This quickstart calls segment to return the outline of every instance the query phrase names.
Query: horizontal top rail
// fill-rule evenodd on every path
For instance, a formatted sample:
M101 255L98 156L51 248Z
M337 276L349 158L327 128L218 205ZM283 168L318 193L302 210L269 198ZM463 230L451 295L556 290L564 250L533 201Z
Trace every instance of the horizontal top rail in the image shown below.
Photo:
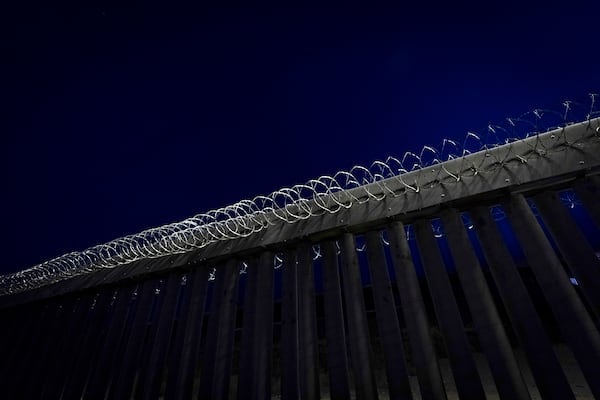
M476 202L490 202L509 192L532 192L548 187L554 187L579 176L600 173L600 118L594 118L519 140L420 168L386 178L382 175L373 182L348 189L315 194L311 199L296 198L291 204L265 211L258 211L209 224L205 227L207 238L214 238L200 247L189 243L191 232L174 232L171 240L174 247L172 254L136 260L108 267L82 269L77 276L42 276L27 290L12 293L4 287L0 297L0 307L23 303L141 276L172 268L190 268L200 262L217 263L231 256L245 257L266 248L276 249L301 240L317 241L347 231L358 232L380 225L391 219L401 219L406 222L420 215L430 214L441 207L459 207Z

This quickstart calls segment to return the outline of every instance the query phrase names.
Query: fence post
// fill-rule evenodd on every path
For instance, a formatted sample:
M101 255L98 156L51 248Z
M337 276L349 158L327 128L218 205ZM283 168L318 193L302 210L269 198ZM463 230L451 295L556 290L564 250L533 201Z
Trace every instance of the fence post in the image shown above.
M345 400L351 397L350 393L349 370L344 319L340 278L337 251L335 241L327 241L320 244L323 257L323 278L324 290L325 324L328 354L327 358L330 383L330 393L332 400Z
M368 261L373 289L373 295L375 304L377 324L385 362L390 399L411 399L412 395L403 347L403 342L386 260L383 246L381 241L380 232L370 231L365 234Z
M586 178L580 178L575 181L573 187L575 192L596 225L600 229L600 176L591 176Z
M184 304L185 312L182 312L178 327L177 336L171 357L167 381L166 399L186 399L192 397L194 379L200 357L200 348L208 284L209 271L207 265L200 265L191 270L185 290Z
M237 307L239 272L239 267L240 263L235 259L230 259L222 269L217 269L217 274L216 279L220 279L224 280L223 292L214 294L221 297L219 310L218 329L215 352L215 360L213 372L213 381L211 399L220 400L229 398L229 389L231 374L231 368L233 348L235 322Z
M92 306L93 308L90 313L90 319L87 323L80 344L75 351L75 356L72 363L69 368L62 398L67 399L81 398L88 374L91 368L93 361L97 359L97 350L101 336L104 332L107 320L112 309L117 290L109 288L103 290L99 293L99 297Z
M372 357L363 292L360 276L359 263L356 253L354 236L350 233L344 233L341 238L340 243L342 259L342 276L350 345L350 352L356 385L357 400L377 399L378 397L371 357Z
M243 333L239 369L238 400L265 400L271 398L270 378L271 364L271 353L273 334L273 253L266 251L260 255L258 262L249 262L246 274L247 278L244 305Z
M560 329L579 363L594 396L600 398L600 343L600 336L591 318L570 282L568 277L525 199L520 193L512 196L505 204L508 217L529 264L533 271L556 318L559 323Z
M596 256L594 250L569 213L556 193L544 192L533 197L543 220L570 269L576 278L595 315L596 321L600 324L600 261Z
M478 337L488 361L501 398L512 399L531 399L525 384L502 323L497 311L476 255L472 247L460 215L456 210L447 210L442 217L445 233L462 287L472 316Z
M137 301L141 285L135 285L123 287L117 294L114 306L114 311L111 317L106 334L100 348L99 356L97 360L92 366L83 396L84 399L104 399L106 394L107 388L110 385L111 373L115 376L115 370L118 369L116 363L117 357L122 348L122 343L125 339L129 324L128 317L135 314L134 307Z
M281 366L282 370L281 383L281 396L283 400L294 400L300 398L299 375L299 364L298 311L298 292L296 258L295 252L291 250L287 250L283 256L282 299L281 349Z
M406 236L404 225L397 221L388 225L387 230L390 240L390 247L403 314L406 322L410 348L418 379L422 399L429 400L446 399L446 393L444 388L437 358L430 334L429 323L418 280Z
M163 299L156 313L157 315L151 331L149 340L146 345L146 349L150 354L148 364L141 370L139 380L141 384L139 391L142 399L154 399L158 398L163 376L163 372L166 356L168 351L174 322L174 318L179 297L182 291L181 279L183 275L178 272L172 272L168 278L164 289L161 294Z
M49 362L57 350L61 336L63 332L62 324L69 320L65 317L72 307L72 299L55 299L41 310L42 314L35 317L34 310L26 310L26 316L33 321L21 342L21 356L14 359L15 364L5 371L5 376L9 386L7 397L16 398L25 398L40 397L43 386L43 377L48 374ZM24 372L29 364L29 373Z
M73 354L73 345L81 336L84 324L91 309L95 296L89 293L79 295L72 309L68 311L65 315L64 325L58 329L63 332L55 343L56 350L50 360L49 369L45 375L44 383L42 387L42 399L53 399L60 398L64 381L64 376L68 362L71 358Z
M142 287L138 288L141 292L137 301L131 305L135 307L133 319L131 323L131 328L124 339L123 353L115 373L113 373L113 380L108 397L116 399L129 398L132 392L136 374L142 353L142 347L144 338L147 328L148 320L151 315L152 307L160 295L160 281L156 280L152 280L143 283Z
M487 207L480 206L469 210L475 230L483 251L484 255L505 307L516 335L530 364L532 373L543 399L574 399L574 396L549 339L521 278L509 250L504 243L503 239Z
M452 290L448 275L437 244L433 235L431 224L428 220L419 220L414 223L415 232L422 261L438 321L444 337L458 392L461 399L484 399L485 395L480 379L464 330L463 322L455 299Z
M297 249L298 307L299 367L301 400L315 400L319 398L319 378L318 345L314 281L314 274L313 263L310 244L305 242L300 244Z

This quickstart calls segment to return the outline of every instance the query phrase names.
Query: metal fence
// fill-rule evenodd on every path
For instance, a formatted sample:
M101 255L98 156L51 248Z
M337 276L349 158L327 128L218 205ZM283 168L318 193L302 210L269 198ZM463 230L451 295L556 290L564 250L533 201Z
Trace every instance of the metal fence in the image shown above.
M564 205L559 193L571 190L597 233L600 228L600 119L592 119L532 137L323 197L318 201L286 206L289 214L311 214L293 223L279 219L251 235L213 242L201 248L96 271L36 288L0 296L1 337L0 378L6 399L189 399L297 399L454 398L551 399L600 398L600 265L597 242ZM317 213L312 210L351 203L333 212ZM505 212L503 228L495 219L492 208ZM508 235L517 239L519 255L508 242Z

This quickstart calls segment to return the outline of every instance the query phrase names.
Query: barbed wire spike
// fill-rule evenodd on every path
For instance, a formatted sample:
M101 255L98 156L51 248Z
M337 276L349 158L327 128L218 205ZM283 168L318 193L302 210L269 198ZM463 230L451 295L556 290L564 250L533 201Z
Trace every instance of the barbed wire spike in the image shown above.
M535 135L538 139L527 154L513 154L514 160L527 164L529 157L545 155L548 150L539 143L539 134L552 129L563 128L577 121L569 121L580 104L565 100L562 112L536 109L517 118L506 118L506 126L488 124L486 142L492 138L493 143L485 143L477 133L467 132L463 140L444 139L441 144L441 151L432 146L423 146L420 152L405 152L401 159L390 156L384 161L374 161L369 168L360 165L354 166L348 171L340 171L331 176L325 175L302 184L277 190L268 195L260 195L231 205L195 215L182 221L149 229L77 252L71 252L21 271L0 276L0 296L37 288L79 275L116 267L136 261L183 253L202 248L214 242L251 236L281 221L289 224L327 213L334 213L368 201L381 201L389 196L399 196L406 192L419 193L424 182L420 182L414 177L408 182L402 175L429 167L435 170L438 183L443 172L446 180L459 182L464 168L471 169L474 175L481 173L480 166L463 166L457 171L433 167L449 160L464 158L475 151L490 149ZM585 117L588 121L600 113L596 108L598 94L589 93L590 106ZM395 192L384 182L387 178L397 181L403 190ZM578 204L572 196L564 200L570 207ZM314 259L321 258L320 249L313 247ZM274 268L280 268L282 263L281 257L274 259ZM408 225L405 232L410 241L414 237ZM504 214L500 211L494 211L495 219ZM499 164L509 162L507 154ZM214 267L210 274L210 279L215 280Z

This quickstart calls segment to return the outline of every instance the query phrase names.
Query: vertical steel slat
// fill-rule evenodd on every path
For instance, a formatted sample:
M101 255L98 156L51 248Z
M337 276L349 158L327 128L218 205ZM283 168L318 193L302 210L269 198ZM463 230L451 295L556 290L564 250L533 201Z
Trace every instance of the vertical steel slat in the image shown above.
M61 373L55 384L56 386L56 398L61 398L64 391L64 387L67 385L75 363L76 363L78 354L86 351L85 347L83 347L86 336L90 329L93 323L94 317L97 312L97 304L101 297L100 293L86 294L90 301L86 305L86 309L82 317L76 325L77 334L74 334L73 339L68 345L69 350L63 354L63 360L60 367Z
M418 379L422 399L428 400L447 399L437 359L431 338L428 319L413 261L406 237L404 225L400 222L395 222L387 226L390 243L390 249L403 313L407 328L410 348Z
M103 345L109 332L111 320L114 316L118 302L119 294L126 290L124 288L118 288L112 291L112 296L109 300L109 303L104 311L100 310L103 315L97 320L90 337L88 345L91 350L91 356L82 355L81 363L76 365L75 369L77 374L71 387L67 388L67 391L63 397L67 398L84 398L85 390L89 381L98 367L99 360L101 359ZM70 396L71 392L74 395Z
M184 299L188 304L179 325L176 344L171 355L171 366L168 372L166 394L165 399L187 399L192 397L193 381L200 357L201 338L204 319L204 313L207 294L209 271L207 266L203 265L197 267L189 273L190 278L186 286L186 295Z
M238 392L238 399L242 400L251 398L253 394L253 380L254 376L253 365L257 354L255 338L256 330L256 324L257 314L261 311L257 307L258 275L257 261L253 259L247 262L248 266L246 270L246 283L243 310L243 320L239 367Z
M48 361L52 356L63 331L61 323L66 319L65 315L72 306L71 300L49 300L49 306L44 308L41 314L36 315L35 309L28 310L27 318L36 319L26 337L21 343L19 350L22 354L7 372L7 383L13 387L17 392L8 391L7 395L11 398L40 398L43 380L48 372ZM30 368L26 374L24 368Z
M4 318L9 318L10 322L6 324L3 323L3 337L0 342L3 346L0 368L0 377L7 377L10 370L14 369L15 365L20 358L19 354L25 346L23 345L29 337L33 331L32 328L36 319L32 317L37 314L40 319L50 308L51 303L35 304L28 307L16 307L10 310L5 310Z
M258 290L256 307L258 311L255 339L257 352L254 379L255 380L254 399L271 399L271 372L272 358L273 336L273 329L274 287L274 255L270 252L265 252L260 256L258 266L259 270L258 279L259 286Z
M26 334L25 326L22 324L18 324L16 316L12 313L16 312L16 308L11 310L2 310L2 315L0 318L0 326L3 326L0 339L0 350L2 354L0 358L0 377L5 377L5 371L11 363L14 354L16 350L16 346L20 338L24 337Z
M96 349L94 342L101 332L104 324L106 315L109 313L115 291L110 289L106 289L99 293L92 307L88 322L79 345L75 351L75 355L69 367L67 378L63 391L62 398L67 399L73 399L80 398L85 384L85 379L87 375L90 365L87 361L92 359Z
M589 302L597 320L600 316L600 261L596 256L594 250L567 210L558 196L556 192L544 192L533 197L542 218L548 228L567 264L577 280L585 297Z
M213 380L216 352L217 339L219 332L219 321L221 313L220 309L226 282L223 276L226 265L222 264L217 266L215 270L215 280L213 285L210 314L208 320L208 326L205 340L203 344L203 352L201 364L199 396L200 399L210 399L212 395Z
M176 371L183 347L183 342L185 334L185 326L186 324L185 317L188 313L191 301L191 276L188 270L181 274L178 300L177 301L173 315L173 326L167 356L166 354L165 366L166 372L164 378L165 389L164 394L165 399L171 398L175 394L168 391L173 391L176 384Z
M574 399L574 396L547 334L530 298L511 255L509 250L504 243L501 235L487 207L480 206L469 210L475 230L491 273L520 344L529 361L534 379L543 398L556 400L565 399Z
M217 270L217 279L224 279L224 289L222 293L218 293L221 298L219 311L220 315L219 319L218 334L216 343L213 382L211 399L216 400L223 400L229 398L229 389L231 374L231 365L232 361L235 321L237 308L239 273L239 267L240 263L235 259L231 259L226 264L222 271Z
M0 371L1 381L5 395L9 398L15 398L24 397L24 393L31 396L39 397L39 384L32 388L32 384L38 383L44 372L43 367L49 348L46 344L49 343L56 327L56 319L62 312L62 305L50 303L39 309L39 314L34 311L33 306L21 311L23 320L29 320L29 329L22 332L22 336L16 345L13 345L7 349L9 355L6 365ZM33 358L37 361L31 365Z
M525 199L520 193L512 196L506 204L507 215L527 260L535 275L544 293L559 324L560 329L578 361L592 391L595 396L600 399L600 335L591 318L577 294L545 235Z
M116 368L117 357L120 353L121 348L121 344L125 339L125 335L128 329L128 316L134 314L134 307L138 295L135 287L133 286L121 288L117 294L117 298L104 340L99 346L101 350L97 361L92 366L84 392L83 398L87 400L90 399L104 399L112 377Z
M435 312L444 337L458 392L461 399L484 399L485 395L473 357L471 353L464 329L464 325L459 310L440 251L433 234L431 223L426 220L419 220L414 223L415 232L422 262L433 302Z
M159 280L151 280L144 283L140 290L139 299L134 303L135 310L135 314L131 323L131 327L123 343L124 344L122 358L119 359L115 375L113 375L113 384L111 385L108 398L111 399L128 399L131 395L138 366L147 325L153 303L157 300L156 297L159 296Z
M349 334L350 353L355 380L356 394L358 400L378 399L378 395L372 365L372 353L370 343L367 319L360 273L359 261L356 253L354 236L350 233L344 233L340 239L340 245L341 251L343 292L345 301L347 321Z
M403 342L386 260L383 246L379 232L371 231L365 234L368 261L373 289L377 324L385 362L390 399L411 399L412 395L403 347Z
M270 252L264 252L259 259L259 288L257 302L257 308L260 312L257 319L257 325L255 338L256 340L258 352L255 370L256 393L254 399L271 399L271 380L273 335L274 305L274 254Z
M152 330L152 336L148 343L146 351L150 352L149 362L141 368L140 379L141 386L139 391L141 399L158 399L162 382L165 360L169 347L177 303L180 294L182 273L178 272L172 272L168 277L165 290L160 292L163 298L156 320L156 328Z
M324 290L325 324L327 347L327 356L330 385L330 396L332 400L345 400L351 397L350 393L349 370L344 322L342 298L341 286L337 253L335 242L331 241L327 241L320 244L323 260L322 274Z
M250 263L247 271L248 277L244 307L244 320L242 344L240 360L240 369L238 391L238 399L261 400L271 399L270 377L271 365L271 354L273 334L273 256L272 252L264 251L257 262Z
M161 309L168 298L166 294L166 289L169 283L170 275L157 277L157 288L150 312L147 319L142 339L137 362L135 366L136 370L132 387L132 392L131 396L137 399L141 399L144 395L142 386L146 377L156 337L157 329L159 329L159 321Z
M16 314L15 316L16 308L8 309L0 309L0 322L4 329L0 330L0 342L5 344L11 341L12 337L11 336L18 329L18 325L15 322ZM0 360L0 370L2 369L4 358Z
M594 192L597 196L600 196L600 175L596 174L598 175L591 175L587 177L591 189L592 187Z
M316 312L313 263L311 253L311 246L307 243L302 243L297 247L298 291L298 308L299 363L300 391L302 400L315 400L320 397L319 390L318 338L317 335Z
M58 350L50 361L49 368L51 369L44 382L42 392L42 399L56 399L60 398L65 371L66 362L73 356L73 344L81 334L82 324L86 319L86 317L90 311L94 296L87 294L78 296L78 300L63 327L63 334L61 339L57 344Z
M573 188L577 196L582 202L585 208L597 227L600 228L600 177L596 176L577 179L574 183Z
M4 384L5 389L7 385L3 382L5 377L4 372L12 357L11 357L15 350L16 341L18 341L18 332L25 328L16 322L15 308L11 309L4 309L0 310L0 326L2 327L0 330L0 354L3 354L0 358L0 384Z
M504 399L531 399L524 381L501 320L488 287L479 262L471 244L460 215L456 210L446 210L442 216L442 220L447 239L460 281L474 322L475 328L483 350L488 360L500 397Z
M294 251L289 250L284 253L283 262L282 291L282 312L281 335L281 367L282 371L281 382L281 394L282 400L294 400L300 397L298 355L299 351L298 332L298 295L297 278L296 256Z
M26 344L22 349L24 353L12 372L8 377L8 381L14 384L14 388L19 391L7 394L12 398L40 398L44 387L44 381L51 370L51 364L59 348L64 330L64 324L68 321L67 316L73 309L75 298L62 298L54 301L55 307L52 312L44 314L33 326ZM23 370L28 364L30 369L27 373Z

